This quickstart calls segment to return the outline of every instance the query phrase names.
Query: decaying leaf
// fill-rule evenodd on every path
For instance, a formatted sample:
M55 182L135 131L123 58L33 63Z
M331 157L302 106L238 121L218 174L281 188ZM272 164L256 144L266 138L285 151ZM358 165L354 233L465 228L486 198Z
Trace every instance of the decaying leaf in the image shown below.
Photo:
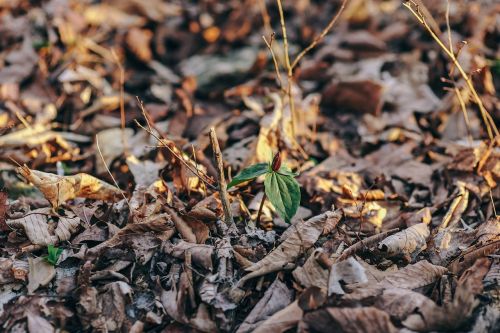
M46 286L55 276L56 272L54 266L50 264L43 258L29 258L29 264L28 287L28 292L31 294L41 286Z
M386 238L378 244L378 249L386 255L390 257L397 256L409 256L414 260L418 254L427 247L427 240L430 235L429 226L425 223L421 223L410 227Z
M318 261L318 256L323 252L321 249L317 249L312 253L306 261L303 266L296 268L292 273L294 279L304 287L308 287L315 286L326 290L328 282L328 269L322 267Z
M237 333L245 333L251 331L258 326L265 320L291 303L293 299L293 291L288 288L285 283L284 283L277 278L266 291L264 295L254 307L237 330Z
M306 314L303 319L306 324L316 332L331 332L354 333L360 332L375 333L394 333L398 331L392 323L388 314L374 307L348 308L335 308L331 307Z
M404 326L412 330L422 332L427 331L456 330L466 323L479 302L474 297L481 292L483 287L482 282L483 278L489 270L490 265L490 261L485 258L480 259L462 275L458 282L456 292L452 303L441 307L432 302L423 303L418 314L410 315L403 323Z
M277 312L266 320L255 329L253 333L280 332L284 332L295 326L299 322L302 317L303 313L302 309L298 305L298 301L295 301L283 309Z
M50 324L51 323L41 316L33 313L32 312L28 312L27 317L28 328L29 332L51 333L55 332L55 331L54 327Z
M328 294L330 295L334 293L342 295L345 294L344 290L342 289L342 285L349 284L355 284L359 283L362 284L368 282L364 267L355 259L353 257L349 257L347 260L338 262L332 265L329 276L328 281Z
M80 224L80 219L75 216L61 216L53 219L57 221L57 225L54 229L53 225L49 225L49 218L52 212L47 208L42 208L31 212L21 218L7 221L7 225L14 228L22 228L25 232L31 242L35 245L43 245L56 244L62 241L67 241L77 229Z
M389 274L381 281L376 285L380 287L390 287L395 286L406 289L415 289L427 286L433 283L448 270L444 267L433 265L426 260L422 260L412 265L409 265L395 272Z
M341 255L335 260L342 261L346 259L350 256L355 254L363 250L363 249L367 249L376 244L385 238L392 233L398 231L398 229L392 229L378 234L376 234L365 239L359 241L343 251Z
M252 272L252 277L263 275L269 273L271 267L274 270L285 266L290 263L294 263L297 258L315 243L323 231L327 218L333 218L339 214L332 211L327 212L311 218L305 222L298 225L292 225L282 235L283 242L263 259L249 267L245 270ZM244 277L240 282L244 281Z
M32 170L25 166L16 169L17 172L41 191L53 207L57 207L69 200L79 197L87 198L96 200L113 201L122 197L122 192L117 188L90 175L82 173L72 176L60 176L35 170Z

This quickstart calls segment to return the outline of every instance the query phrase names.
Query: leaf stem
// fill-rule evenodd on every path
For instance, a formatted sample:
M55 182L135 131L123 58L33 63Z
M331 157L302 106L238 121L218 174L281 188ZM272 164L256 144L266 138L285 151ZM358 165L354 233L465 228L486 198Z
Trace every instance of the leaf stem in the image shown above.
M260 218L266 198L267 197L265 192L264 192L259 208L256 219L256 225L258 225L260 221Z

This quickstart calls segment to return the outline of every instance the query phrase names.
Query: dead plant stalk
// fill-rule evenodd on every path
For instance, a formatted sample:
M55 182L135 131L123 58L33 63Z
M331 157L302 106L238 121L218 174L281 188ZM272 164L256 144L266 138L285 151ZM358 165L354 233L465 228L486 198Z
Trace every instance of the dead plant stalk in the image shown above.
M293 77L293 73L294 69L305 55L319 44L330 31L342 13L348 0L343 0L338 12L330 21L326 27L322 31L310 44L297 55L293 61L290 61L289 48L286 26L283 9L282 2L281 0L277 0L277 3L280 17L280 21L283 37L283 44L285 60L284 67L287 73L287 81L286 94L289 101L291 117L291 129L293 138L295 139L297 118L292 91ZM274 59L276 58L271 50L271 52L275 66L277 68L277 63ZM279 76L279 70L276 68L277 74L281 85L281 79ZM264 39L269 49L270 49L270 44Z
M222 155L219 145L216 133L214 128L212 127L209 134L211 142L218 173L218 189L224 212L224 219L227 226L231 226L234 222L228 197L227 188L224 171Z
M469 75L464 70L453 51L451 44L449 48L444 44L427 22L425 17L420 10L418 4L411 0L410 0L403 4L425 28L440 47L450 59L455 67L457 68L460 74L465 81L467 86L472 94L475 102L478 106L482 117L486 127L489 138L492 140L500 134L491 116L484 106L473 84ZM494 131L495 135L492 135Z

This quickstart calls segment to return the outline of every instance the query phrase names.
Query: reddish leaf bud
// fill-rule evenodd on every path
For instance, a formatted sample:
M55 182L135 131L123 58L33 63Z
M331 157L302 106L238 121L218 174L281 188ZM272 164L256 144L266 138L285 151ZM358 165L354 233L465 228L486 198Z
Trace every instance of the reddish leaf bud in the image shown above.
M280 152L278 150L278 152L274 157L272 163L272 170L274 171L278 171L280 169L282 161L281 158Z

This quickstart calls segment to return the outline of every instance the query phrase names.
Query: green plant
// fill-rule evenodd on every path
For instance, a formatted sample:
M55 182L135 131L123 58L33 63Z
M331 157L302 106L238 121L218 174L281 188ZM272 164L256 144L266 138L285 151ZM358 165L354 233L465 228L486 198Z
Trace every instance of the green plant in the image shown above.
M264 174L265 178L264 184L265 188L265 192L258 212L257 221L259 220L260 215L264 201L267 197L275 208L279 215L288 223L295 214L300 203L301 194L299 185L295 178L298 174L282 164L280 152L278 152L270 163L259 163L251 166L243 170L236 176L232 180L227 187L228 189L232 187L247 181L252 180Z
M51 244L47 246L48 254L45 258L47 262L54 266L56 265L59 258L63 251L61 248L58 248Z

